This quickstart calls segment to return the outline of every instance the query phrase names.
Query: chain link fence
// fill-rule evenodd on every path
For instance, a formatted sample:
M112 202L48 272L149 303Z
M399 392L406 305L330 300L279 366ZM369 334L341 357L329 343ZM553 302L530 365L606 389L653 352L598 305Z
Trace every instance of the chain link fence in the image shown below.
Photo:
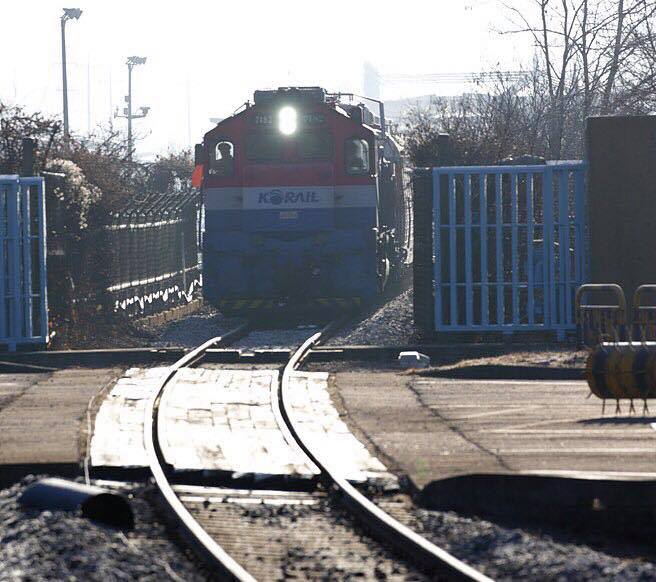
M71 228L70 210L55 193L69 186L64 176L46 173L48 240L48 250L50 317L54 328L68 334L71 324L82 334L86 326L103 320L110 323L122 317L132 318L154 314L188 302L199 296L202 283L200 248L201 222L202 218L200 198L195 191L186 192L173 187L164 192L155 192L131 201L114 212L100 212L90 220L91 226L83 231Z
M188 302L198 293L202 284L199 251L200 222L201 218L199 199L195 196L180 197L177 193L154 194L139 203L113 215L111 222L104 227L104 236L107 241L109 268L107 292L111 298L111 305L114 311L123 312L130 316L147 315L167 309L173 305Z

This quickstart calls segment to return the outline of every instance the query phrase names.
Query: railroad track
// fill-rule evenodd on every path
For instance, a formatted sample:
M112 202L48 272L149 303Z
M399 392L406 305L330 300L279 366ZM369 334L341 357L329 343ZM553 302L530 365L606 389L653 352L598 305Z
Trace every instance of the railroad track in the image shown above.
M279 383L271 397L271 406L285 440L297 447L309 465L315 467L318 477L332 499L338 499L351 518L366 530L369 535L386 546L391 546L404 561L417 567L432 578L481 581L490 579L399 522L355 488L325 454L304 437L302 428L293 412L290 384L294 375L312 349L326 339L343 322L333 321L321 330L313 334L292 354L279 378ZM144 428L144 441L151 471L165 503L192 544L197 547L213 573L219 578L245 581L256 580L253 575L217 542L211 531L211 516L206 515L200 520L198 512L191 512L180 487L172 484L158 437L158 422L162 397L167 386L182 369L192 367L200 362L208 350L228 345L249 332L250 325L244 324L224 335L205 342L174 363L163 377L147 404ZM278 492L261 492L260 496L273 495ZM307 503L318 503L318 498L310 498ZM324 494L320 502L325 503Z

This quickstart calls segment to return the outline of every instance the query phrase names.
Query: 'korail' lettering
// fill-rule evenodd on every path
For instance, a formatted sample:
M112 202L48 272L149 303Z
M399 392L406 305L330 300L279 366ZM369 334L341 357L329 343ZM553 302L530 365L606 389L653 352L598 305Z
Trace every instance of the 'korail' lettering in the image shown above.
M258 198L258 204L288 205L309 204L316 204L320 202L320 198L317 191L311 190L300 191L272 189L274 190L259 192Z

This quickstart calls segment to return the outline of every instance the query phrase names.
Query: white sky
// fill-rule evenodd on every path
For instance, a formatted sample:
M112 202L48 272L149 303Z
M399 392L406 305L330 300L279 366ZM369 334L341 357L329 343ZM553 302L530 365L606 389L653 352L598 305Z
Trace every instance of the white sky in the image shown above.
M126 56L147 56L147 64L135 68L133 76L133 107L151 106L149 117L133 122L136 132L147 137L136 146L141 157L194 144L212 127L209 117L225 117L251 96L254 89L289 85L321 85L329 90L361 92L363 63L370 60L382 74L473 72L497 68L514 69L531 58L532 46L526 37L497 34L496 30L508 27L508 13L498 0L401 0L336 0L329 2L256 0L237 2L190 0L71 0L67 3L50 0L0 0L3 48L0 57L0 100L52 114L61 115L61 58L59 17L63 6L84 9L79 21L69 21L66 27L70 123L72 132L85 133L99 123L106 123L127 92ZM383 87L383 98L409 97L430 92L452 94L458 87L410 85ZM125 128L125 119L115 121Z

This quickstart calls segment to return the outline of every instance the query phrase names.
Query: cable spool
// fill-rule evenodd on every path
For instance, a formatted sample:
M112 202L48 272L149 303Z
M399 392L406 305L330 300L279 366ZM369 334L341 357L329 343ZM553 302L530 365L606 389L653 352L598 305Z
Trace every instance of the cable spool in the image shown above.
M617 401L616 412L620 412L620 399L626 399L631 401L629 412L635 411L633 404L634 399L641 399L644 403L643 414L647 411L647 398L656 398L656 341L647 340L656 328L656 304L644 305L643 294L650 292L656 294L656 285L641 285L635 292L633 302L633 323L627 324L626 302L621 286L614 284L587 284L578 287L575 298L577 330L579 341L588 339L587 332L593 331L601 343L590 352L586 365L586 376L591 392L603 400L612 399ZM597 303L583 304L584 294L597 293L614 294L616 302L611 305ZM603 337L608 330L615 343L604 342ZM636 337L635 331L641 341L633 341L631 336ZM626 336L629 341L622 341Z
M635 380L635 384L639 393L638 398L644 399L656 396L656 390L653 389L656 385L652 382L650 387L648 368L650 360L652 360L656 357L656 353L652 352L643 346L637 350L633 365L633 376Z
M605 375L606 385L612 396L610 397L617 399L623 398L624 394L622 386L622 374L620 365L624 354L616 347L609 349L609 355L606 361L605 368Z
M648 347L638 344L607 345L596 348L590 353L586 365L586 376L591 392L601 399L637 399L656 398L656 352L653 347Z
M591 392L600 399L614 398L613 394L608 387L606 383L606 363L609 357L609 353L606 349L597 348L589 354L586 364L586 376Z
M615 361L614 375L613 382L615 389L611 385L611 390L615 392L616 398L626 398L633 399L642 397L637 378L634 373L635 364L639 351L630 347L618 350L618 355Z
M645 386L647 394L646 398L656 398L656 351L652 351L650 350L645 363Z

